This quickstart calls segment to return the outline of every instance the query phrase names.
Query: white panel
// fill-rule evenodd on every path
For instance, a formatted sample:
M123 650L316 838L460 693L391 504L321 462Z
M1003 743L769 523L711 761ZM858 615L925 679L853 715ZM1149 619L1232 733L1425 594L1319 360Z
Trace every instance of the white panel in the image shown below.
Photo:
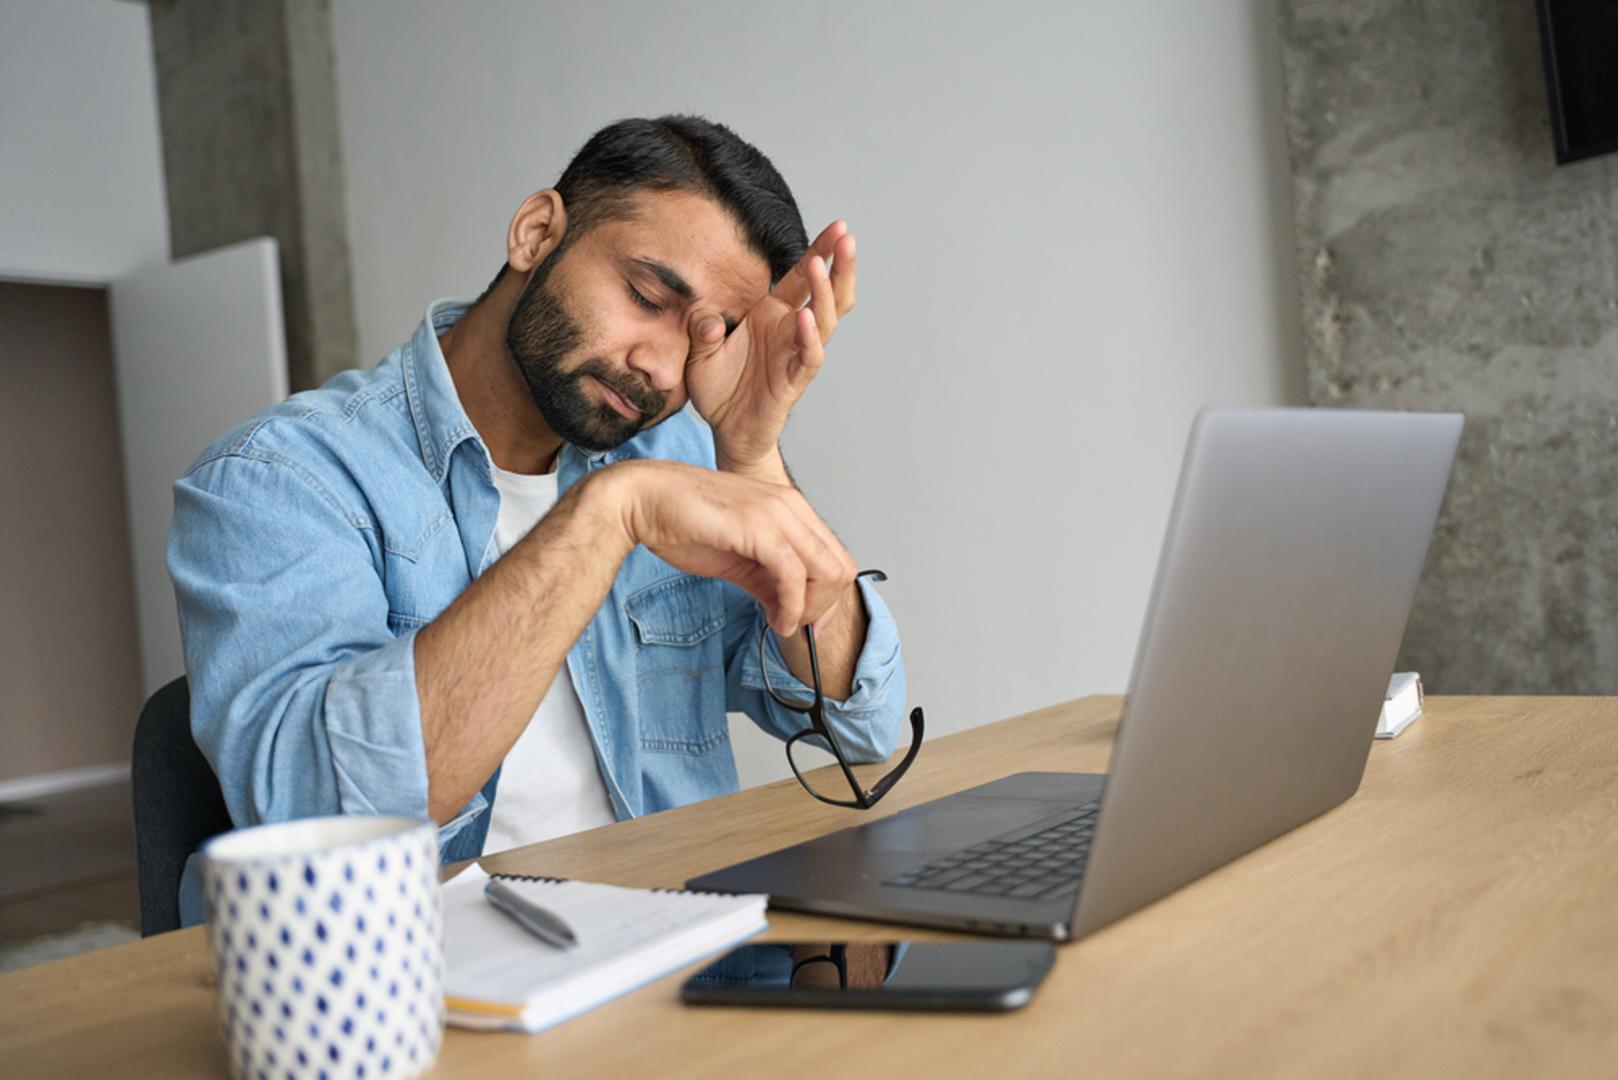
M129 782L132 762L125 760L0 781L0 803L24 802L65 792L117 782Z
M0 0L0 278L100 285L117 276L168 257L168 227L148 5L117 0Z
M129 275L111 286L111 315L130 526L144 693L149 695L184 670L173 591L163 560L172 514L172 486L201 451L228 428L287 396L287 373L276 243L262 238Z

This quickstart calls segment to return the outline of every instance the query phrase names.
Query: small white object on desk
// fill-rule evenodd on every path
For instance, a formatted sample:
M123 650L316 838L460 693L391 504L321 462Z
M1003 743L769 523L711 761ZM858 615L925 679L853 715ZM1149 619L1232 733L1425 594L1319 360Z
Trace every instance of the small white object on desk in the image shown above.
M1424 694L1418 672L1396 673L1391 677L1375 735L1379 739L1389 739L1399 734L1422 713Z

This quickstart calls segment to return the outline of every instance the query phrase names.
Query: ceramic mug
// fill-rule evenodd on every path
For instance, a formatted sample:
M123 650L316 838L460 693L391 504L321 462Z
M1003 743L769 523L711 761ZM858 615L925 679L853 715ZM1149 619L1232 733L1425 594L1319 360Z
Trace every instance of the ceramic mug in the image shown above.
M203 847L210 943L216 963L218 1016L235 1076L382 1078L413 1077L430 1067L441 1045L444 1025L442 926L436 829L428 822L404 817L337 816L251 827L217 836Z

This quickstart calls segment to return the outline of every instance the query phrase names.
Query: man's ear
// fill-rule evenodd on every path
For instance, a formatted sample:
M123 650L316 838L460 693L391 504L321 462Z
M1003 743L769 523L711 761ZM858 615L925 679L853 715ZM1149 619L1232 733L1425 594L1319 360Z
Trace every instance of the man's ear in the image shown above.
M529 196L513 217L508 232L508 264L516 273L527 274L552 253L561 242L567 226L566 208L559 193L553 189L544 189Z

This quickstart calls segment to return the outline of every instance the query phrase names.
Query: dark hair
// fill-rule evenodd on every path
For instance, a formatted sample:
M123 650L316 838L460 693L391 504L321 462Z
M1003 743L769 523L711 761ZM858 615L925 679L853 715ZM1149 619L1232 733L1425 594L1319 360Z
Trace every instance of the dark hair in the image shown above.
M623 119L596 132L575 155L555 185L568 213L568 227L558 254L595 225L629 216L634 197L641 191L692 191L713 199L735 216L752 248L768 262L773 284L788 272L808 247L808 238L799 209L787 184L766 156L725 126L698 116L671 115L653 119Z

